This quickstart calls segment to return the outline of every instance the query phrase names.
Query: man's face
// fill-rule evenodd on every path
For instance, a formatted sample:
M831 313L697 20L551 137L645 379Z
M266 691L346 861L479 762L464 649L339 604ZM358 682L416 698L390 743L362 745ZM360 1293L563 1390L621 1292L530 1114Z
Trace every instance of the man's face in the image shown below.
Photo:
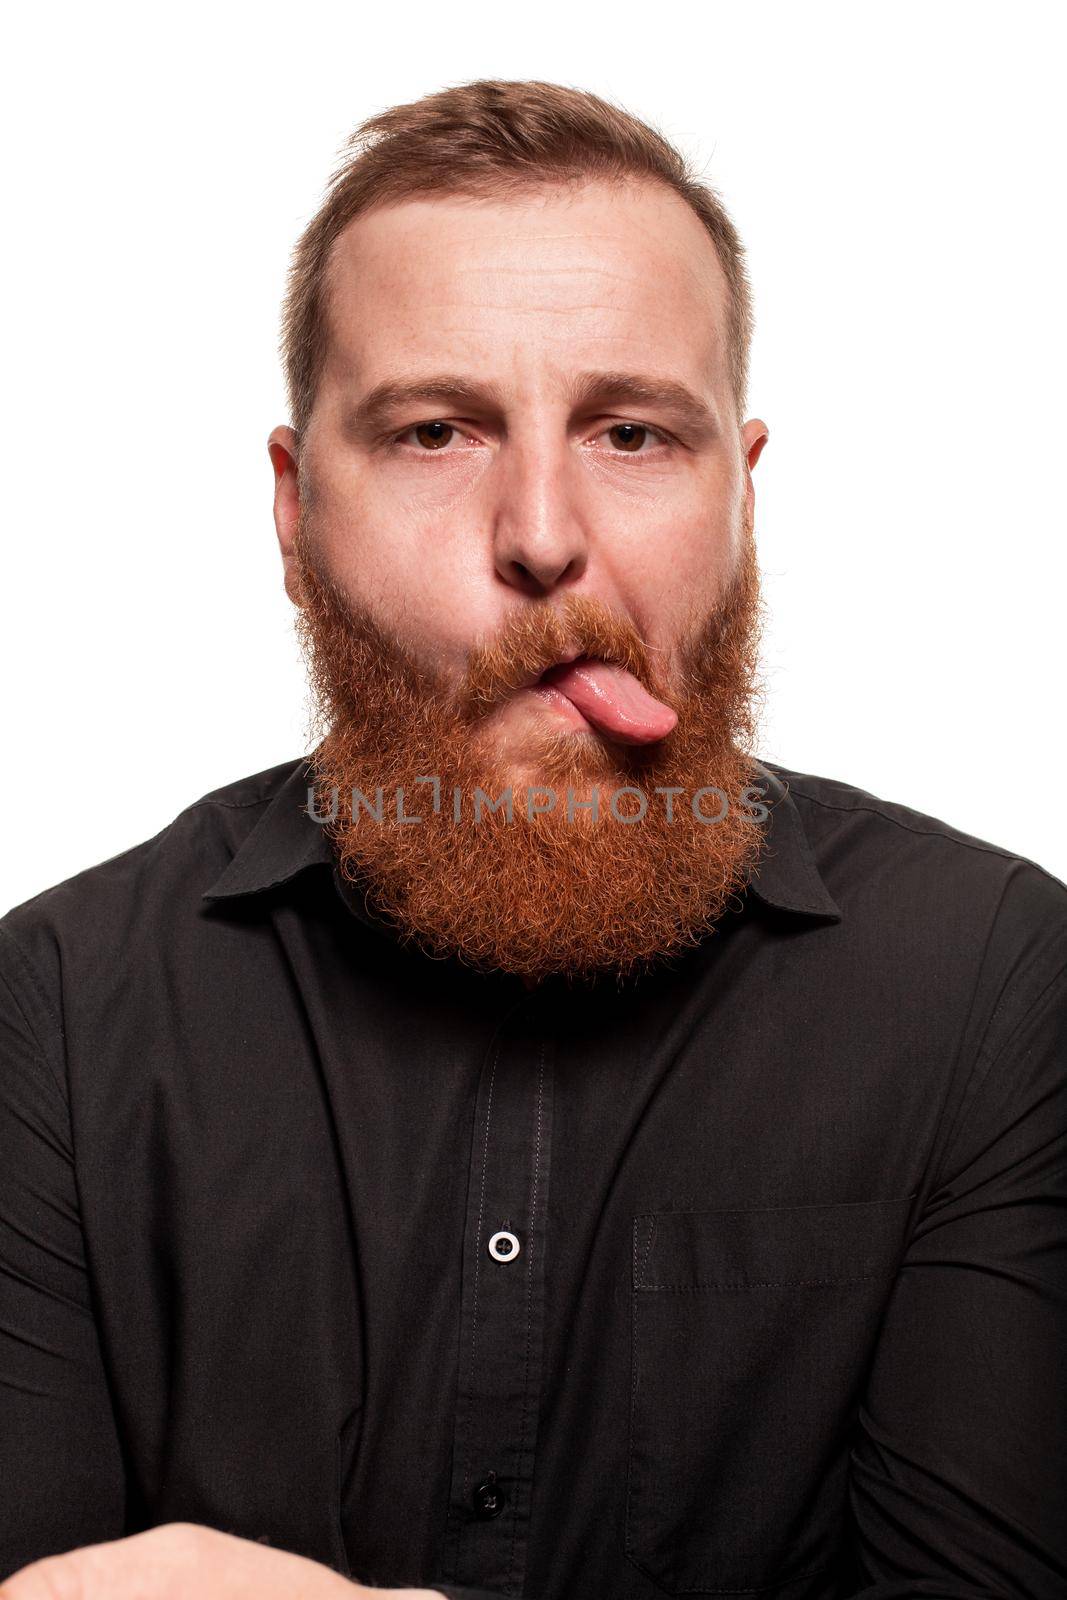
M331 576L430 667L458 684L476 642L491 640L525 600L587 595L632 624L664 671L676 667L679 642L711 610L737 558L748 479L747 453L761 446L767 430L757 421L740 437L730 395L723 342L728 292L713 246L696 218L675 195L653 186L588 185L576 191L545 190L506 202L457 198L416 199L357 219L338 240L333 257L329 355L299 466L314 481L319 559ZM637 401L607 386L576 405L571 398L587 375L601 372L687 389L705 416L681 414L667 399ZM382 384L413 384L448 375L463 379L477 394L408 400L360 421L360 405ZM515 696L498 712L496 733L519 761L545 712L530 696ZM290 593L298 600L290 520L285 538Z
M544 189L505 201L446 197L409 201L359 218L338 239L331 262L329 354L300 452L290 429L272 433L277 522L290 597L304 608L306 643L317 652L320 701L332 714L347 755L331 771L350 778L356 756L383 755L388 739L384 703L406 677L394 707L410 744L425 700L442 711L476 688L487 692L476 722L436 720L421 771L438 751L454 774L474 772L467 758L480 751L492 776L514 784L615 775L624 784L640 769L677 777L679 761L722 752L703 708L666 737L621 742L520 684L522 664L549 665L565 642L633 665L639 686L677 713L712 618L751 563L751 469L767 435L758 419L739 429L730 394L725 344L727 288L713 248L698 220L676 196L653 185ZM711 828L685 842L678 833L645 841L662 874L671 850L706 855ZM610 878L641 853L637 832L618 826L602 860ZM530 888L530 839L505 844L491 883L510 873ZM741 633L733 641L730 691L751 689L741 665L756 600L749 580ZM469 894L490 851L483 834L451 896ZM556 897L566 892L566 858L577 846L557 831ZM356 695L346 710L347 679L365 678L370 709ZM365 862L385 871L382 845L366 835ZM518 971L551 971L551 953L536 961L527 951ZM662 940L665 926L635 938L643 948ZM693 786L720 781L720 774L693 771ZM713 848L730 853L726 829ZM435 865L456 857L449 842Z

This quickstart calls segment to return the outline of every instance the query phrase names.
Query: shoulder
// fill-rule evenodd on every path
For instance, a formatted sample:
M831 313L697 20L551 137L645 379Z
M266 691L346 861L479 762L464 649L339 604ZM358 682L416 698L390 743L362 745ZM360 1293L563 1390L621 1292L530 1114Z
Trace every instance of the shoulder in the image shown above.
M202 895L224 869L287 778L299 764L299 758L240 778L195 799L154 836L47 888L0 916L0 976L26 1007L37 1005L38 1019L59 1023L51 997L60 994L65 967L80 966L91 956L96 962L129 963L199 913ZM41 1018L40 1007L53 1013L49 1019Z
M766 760L762 764L778 776L796 806L814 854L823 856L832 872L836 863L853 865L858 886L867 872L891 862L899 869L911 863L934 876L926 881L927 890L987 892L1017 880L1037 902L1067 913L1067 885L1039 863L1007 847L969 833L949 821L838 779L793 769Z
M1067 966L1067 885L1041 864L1009 848L974 835L944 819L847 782L765 761L763 765L778 777L795 806L820 875L843 912L843 926L863 931L870 950L887 949L906 943L927 962L936 963L938 954L967 953L988 972L999 971L1006 986L1035 991Z

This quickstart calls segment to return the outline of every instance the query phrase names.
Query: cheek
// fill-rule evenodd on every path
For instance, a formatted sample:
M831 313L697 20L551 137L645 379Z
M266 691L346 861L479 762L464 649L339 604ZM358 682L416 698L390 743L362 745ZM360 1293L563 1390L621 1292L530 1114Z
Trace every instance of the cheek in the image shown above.
M439 549L417 508L384 494L374 475L345 466L336 467L319 477L314 515L314 538L321 557L332 578L348 595L370 608L378 619L396 625L406 609L422 610L422 597L440 581Z
M328 573L349 598L366 608L380 625L395 632L415 658L433 669L463 672L472 638L480 632L491 634L502 622L491 559L482 543L463 527L458 528L410 507L388 516L374 493L364 491L343 506L324 503L316 515L316 538Z
M648 507L639 527L634 527L626 539L620 538L615 545L616 559L611 560L616 585L647 639L657 644L670 646L693 619L713 609L719 592L722 573L730 568L733 537L729 516L712 516L707 505L677 504L672 507Z
M409 571L417 570L420 563L454 561L464 544L470 544L469 528L472 518L468 495L458 493L461 472L402 471L394 464L354 455L333 461L321 477L318 518L335 548L352 547L367 560Z

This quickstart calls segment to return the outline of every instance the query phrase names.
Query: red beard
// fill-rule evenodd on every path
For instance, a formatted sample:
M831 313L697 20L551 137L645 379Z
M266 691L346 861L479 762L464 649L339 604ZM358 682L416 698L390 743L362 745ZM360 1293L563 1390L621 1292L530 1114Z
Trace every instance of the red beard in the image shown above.
M316 774L319 816L337 815L325 826L344 878L361 884L376 912L429 955L451 955L478 969L520 974L530 983L557 972L573 979L610 971L622 980L701 942L742 887L762 843L753 759L744 750L754 735L761 603L755 548L749 527L730 589L683 650L677 683L659 678L635 629L588 596L522 604L491 646L473 652L460 689L441 683L318 570L305 515L296 546L304 602L296 625L314 696L316 721L329 730L309 758ZM643 685L678 714L677 727L652 745L624 746L587 731L562 731L548 717L536 754L536 779L517 781L497 754L484 724L522 681L559 660L567 648L628 666ZM530 816L526 806L548 801L536 782L556 791L556 809ZM513 815L489 807L512 787ZM580 807L599 786L599 816ZM370 814L382 790L381 820ZM474 819L477 790L486 797ZM656 789L680 790L671 801Z

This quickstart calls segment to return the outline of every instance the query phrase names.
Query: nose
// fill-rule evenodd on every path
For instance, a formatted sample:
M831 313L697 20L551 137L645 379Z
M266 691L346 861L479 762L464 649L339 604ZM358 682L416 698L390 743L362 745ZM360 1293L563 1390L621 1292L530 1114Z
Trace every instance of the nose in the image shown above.
M529 596L541 596L559 585L578 581L588 563L587 537L575 499L576 487L567 444L557 448L543 439L511 440L497 475L494 514L494 562L497 573L510 586Z

